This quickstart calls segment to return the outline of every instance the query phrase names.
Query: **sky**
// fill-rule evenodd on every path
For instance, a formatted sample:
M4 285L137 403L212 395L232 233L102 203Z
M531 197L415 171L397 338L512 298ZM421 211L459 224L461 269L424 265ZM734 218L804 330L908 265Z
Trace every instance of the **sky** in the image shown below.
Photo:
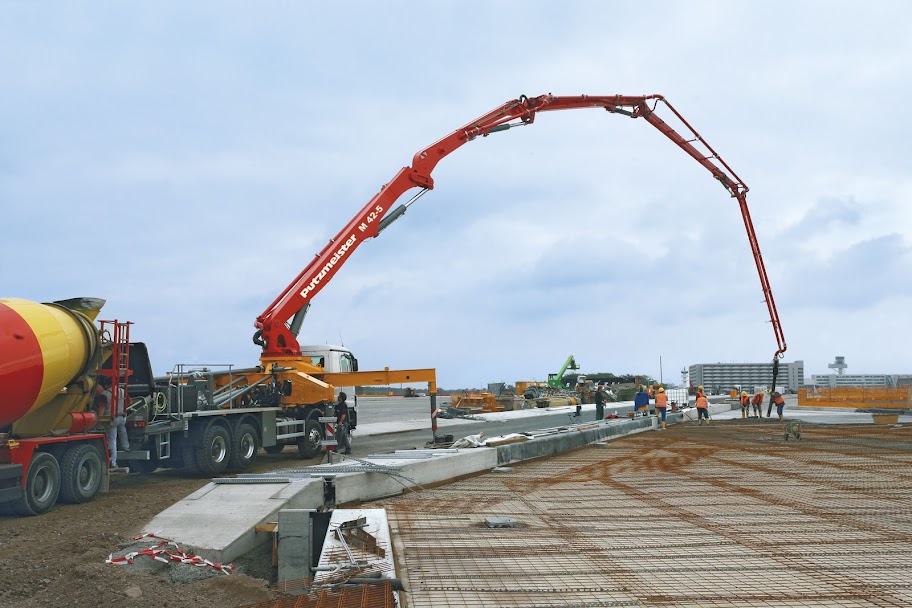
M253 322L324 246L417 152L477 117L520 95L663 95L749 186L747 199L787 346L784 361L804 360L806 376L825 373L836 355L846 356L847 373L912 373L908 340L912 308L912 173L910 163L912 84L912 4L902 1L712 1L624 3L594 1L270 2L56 2L0 0L0 295L44 302L79 296L106 298L102 318L133 322L131 338L147 343L158 375L181 363L257 364ZM471 141L441 161L434 172L435 186L379 237L363 244L314 300L300 335L301 344L343 344L357 355L361 369L436 367L439 386L450 389L547 378L572 354L584 373L646 374L669 383L681 382L681 369L696 363L770 361L778 347L738 205L699 164L642 119L584 109L540 114L533 125ZM660 105L660 117L680 128Z

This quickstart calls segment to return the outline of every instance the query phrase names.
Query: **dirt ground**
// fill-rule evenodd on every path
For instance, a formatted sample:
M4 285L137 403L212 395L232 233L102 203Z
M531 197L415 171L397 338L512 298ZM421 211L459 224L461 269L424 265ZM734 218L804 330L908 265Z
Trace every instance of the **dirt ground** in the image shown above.
M106 564L107 557L154 545L157 539L132 540L146 532L155 532L141 528L161 511L206 484L209 479L196 479L174 471L160 470L150 475L112 475L111 491L84 505L57 505L48 513L34 518L0 514L0 606L14 608L57 608L68 606L133 608L234 607L273 599L269 585L275 575L271 562L271 546L234 563L234 575L225 575L209 567L160 563L147 556L138 556L132 566ZM261 454L254 470L260 472L302 462L287 450L288 454L272 456Z

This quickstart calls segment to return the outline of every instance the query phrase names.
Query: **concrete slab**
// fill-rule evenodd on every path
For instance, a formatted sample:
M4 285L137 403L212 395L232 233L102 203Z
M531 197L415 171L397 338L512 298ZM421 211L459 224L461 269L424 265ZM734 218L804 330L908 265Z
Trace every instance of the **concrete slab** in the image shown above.
M262 544L271 540L267 533L257 534L254 529L257 524L278 520L278 511L283 508L312 509L323 504L323 485L320 479L298 479L289 483L228 485L211 483L160 513L147 524L146 530L154 531L156 535L174 540L183 546L192 547L194 553L205 555L214 561L226 563Z

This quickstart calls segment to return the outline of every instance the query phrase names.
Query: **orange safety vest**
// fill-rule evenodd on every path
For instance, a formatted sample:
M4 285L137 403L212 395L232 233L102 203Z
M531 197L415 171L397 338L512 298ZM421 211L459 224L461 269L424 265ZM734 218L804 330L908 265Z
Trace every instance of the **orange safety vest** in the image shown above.
M762 405L763 398L764 394L762 392L758 392L758 393L754 395L751 401L753 405Z
M750 397L746 394L741 396L741 403L742 407L748 407L750 403Z
M785 403L784 397L780 394L780 395L773 398L774 403L777 405L781 405Z
M697 397L696 402L696 407L699 409L707 409L708 405L708 401L706 397L701 395L701 396Z
M667 403L668 399L666 393L658 393L655 398L656 404L655 403L656 408L660 408L663 409L667 407Z

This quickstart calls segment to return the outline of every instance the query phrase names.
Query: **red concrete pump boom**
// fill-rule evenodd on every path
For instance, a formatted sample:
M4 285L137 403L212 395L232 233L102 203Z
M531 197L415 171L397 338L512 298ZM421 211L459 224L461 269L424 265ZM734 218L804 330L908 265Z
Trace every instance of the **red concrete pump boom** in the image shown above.
M439 161L463 145L478 137L533 123L537 112L583 108L602 108L612 113L646 120L709 171L738 202L758 272L778 348L773 361L778 362L787 348L764 264L746 201L747 187L728 165L661 95L631 96L574 96L560 97L547 94L532 98L521 96L476 119L415 154L411 166L402 168L350 221L256 320L257 332L253 340L263 347L263 357L297 355L300 349L296 336L306 310L314 296L325 286L361 243L373 237L403 214L409 206L434 185L431 174ZM687 140L655 114L655 107L661 102L688 128L691 137ZM385 217L391 207L402 194L415 187L422 188L414 197ZM706 152L695 147L694 142L701 144Z

